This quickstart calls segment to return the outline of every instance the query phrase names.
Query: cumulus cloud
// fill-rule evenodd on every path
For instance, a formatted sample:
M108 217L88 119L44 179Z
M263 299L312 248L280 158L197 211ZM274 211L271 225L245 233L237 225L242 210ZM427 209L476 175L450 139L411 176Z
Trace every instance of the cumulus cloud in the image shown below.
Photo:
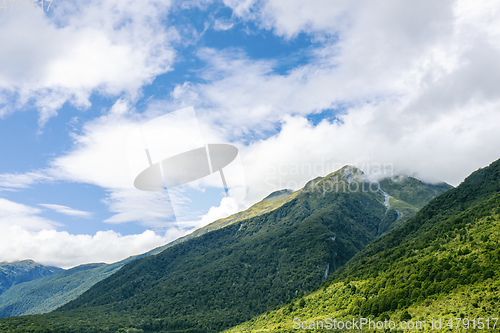
M201 77L209 83L180 86L174 97L180 100L190 100L195 105L201 107L207 106L220 111L219 116L224 118L221 122L229 122L235 127L259 127L269 122L278 121L286 114L301 114L306 115L342 105L402 96L413 92L424 84L423 80L447 70L455 56L456 46L462 45L462 40L457 40L455 44L449 45L453 23L452 7L450 2L443 2L437 6L432 2L402 5L394 2L386 6L371 3L355 6L347 2L335 2L315 1L306 3L298 1L264 1L255 5L254 11L260 14L254 18L259 21L272 14L276 21L285 20L291 25L283 33L277 28L278 22L272 25L278 35L288 34L293 35L303 32L320 35L328 34L317 47L311 50L307 64L297 66L282 75L274 71L280 60L254 60L241 51L201 49L198 56L208 64ZM421 20L431 23L419 30ZM234 2L235 9L242 2ZM340 15L343 21L336 18Z
M26 48L23 72L14 65L0 70L0 102L16 99L18 106L29 101L39 105L45 118L52 116L61 104L68 101L79 107L88 107L88 94L95 90L108 95L124 95L108 113L85 124L82 132L73 137L75 143L71 150L51 161L48 172L0 176L0 186L7 188L24 188L47 177L96 185L108 191L105 202L114 214L106 223L138 221L152 227L168 227L169 210L160 194L133 192L126 151L127 136L140 124L168 110L194 104L206 126L201 128L206 142L233 141L240 149L241 163L248 192L246 196L226 198L201 219L202 225L252 204L278 188L298 188L311 178L324 175L346 164L354 164L368 172L378 165L392 165L395 172L410 173L430 182L443 180L456 185L469 173L499 157L493 142L500 142L499 119L500 97L496 88L500 75L500 24L497 19L500 5L495 1L477 3L465 0L372 3L367 1L225 0L237 20L252 22L289 41L305 33L315 42L307 51L307 61L299 63L285 73L279 72L280 59L254 59L242 49L198 48L197 55L206 65L199 73L199 81L178 83L166 101L153 102L145 114L136 113L130 101L139 88L158 74L168 70L173 56L170 44L177 34L164 26L157 30L158 18L170 8L151 0L141 9L128 2L94 0L87 6L66 2L57 8L62 15L19 17L30 21L21 27L24 37L5 41L6 49L12 52ZM209 178L190 184L191 188L220 185L220 179ZM56 38L29 40L26 33L35 30ZM227 177L239 178L239 172L228 170ZM4 28L13 25L13 18L0 23ZM138 168L147 167L147 160L143 157ZM39 63L29 56L39 51ZM12 111L0 108L0 116Z
M223 187L220 177L206 177L183 187L160 192L140 191L134 187L134 178L148 167L150 157L152 165L179 153L202 147L207 143L225 143L220 133L198 122L196 114L191 107L167 113L157 113L158 102L141 115L136 114L126 103L119 101L106 114L85 124L81 133L73 135L74 143L73 149L66 154L53 159L47 172L57 180L91 184L104 188L107 194L103 201L114 215L103 221L110 224L136 222L150 228L165 228L178 223L177 219L182 218L190 221L198 217L191 214L185 205L189 203L189 198L185 192L191 190L202 191L205 186ZM240 170L229 167L226 170L226 179L231 187L239 186L239 190L235 190L240 197L244 196L243 190L244 184Z
M203 215L198 224L198 228L199 227L206 225L216 220L227 217L231 215L236 213L246 207L242 207L242 200L238 197L233 197L230 196L222 198L219 206L215 207L215 206L211 207L207 213Z
M127 136L133 132L141 121L125 115L111 113L107 115L85 124L81 134L73 134L74 147L70 152L54 159L50 162L51 172L57 179L91 184L110 189L129 188L133 179L128 166L127 147Z
M0 101L7 103L1 107L3 115L28 104L32 105L40 111L40 124L43 125L66 101L80 108L88 108L90 104L89 97L94 91L109 97L123 95L133 100L137 95L144 84L152 82L155 76L169 70L174 58L174 51L171 45L179 38L175 30L165 27L161 22L162 16L168 12L171 2L151 0L139 3L132 1L102 0L70 3L66 2L53 3L48 16L42 10L2 12L0 23L0 30L10 32L0 35L0 42L3 51L0 55L0 61L3 65L0 70Z
M252 20L286 38L293 38L300 33L307 33L321 41L312 52L309 62L281 75L274 71L276 64L273 60L254 60L241 51L204 49L198 55L208 63L203 75L207 83L184 85L173 98L188 100L208 110L215 110L213 117L233 130L233 135L245 143L251 133L264 140L250 144L249 155L269 157L256 159L262 165L262 161L294 158L307 162L313 155L336 159L341 164L368 159L395 164L398 169L418 173L428 179L443 179L455 184L471 171L497 158L496 152L490 143L498 140L494 130L497 120L496 111L500 98L495 89L500 74L498 61L500 24L490 15L500 9L498 3L476 4L466 1L456 1L403 3L394 1L382 5L368 2L290 1L269 0L265 1L225 1L241 19ZM298 128L287 118L289 114L304 117L319 112L331 116L329 125L305 125ZM284 123L281 133L267 139L265 129L274 129ZM249 179L257 179L262 169L251 166ZM257 151L260 146L273 146L277 153ZM336 149L313 149L318 145L332 146ZM287 135L287 128L295 128L293 134ZM331 123L333 116L341 121ZM347 148L338 147L341 141Z
M395 109L395 104L388 104L389 109L367 105L341 117L339 121L323 121L315 125L302 116L288 117L284 122L281 131L271 138L254 143L242 152L248 189L247 200L255 202L271 192L284 188L299 189L310 179L328 174L347 164L355 165L368 173L380 174L384 168L391 172L409 174L430 182L445 181L457 186L469 173L487 165L499 157L497 148L491 143L500 141L497 125L500 121L500 103L490 105L484 105L465 109L446 116L442 116L431 122L416 121L412 114L403 112L404 104Z
M14 261L29 258L41 263L66 268L72 267L83 263L100 262L105 262L109 263L118 261L130 256L145 252L169 242L186 234L186 228L182 229L174 226L166 229L160 234L148 229L141 234L123 235L113 231L100 231L93 235L75 234L57 230L62 224L40 216L41 209L0 198L0 245L1 261ZM52 209L64 214L88 217L89 213L72 209L61 205L42 204L41 206Z
M134 177L149 165L143 146L137 155L129 156L127 144L129 136L143 123L144 119L129 113L126 107L118 103L108 114L84 125L82 134L74 135L74 146L71 152L54 159L51 163L50 173L60 180L92 184L105 189L107 194L103 201L114 215L103 222L112 223L138 222L149 227L158 227L172 220L173 212L167 195L160 192L146 192L137 190L133 186ZM132 170L131 166L138 163L140 164L138 169Z
M134 187L134 178L149 166L147 150L153 164L180 153L200 147L207 143L226 143L221 132L199 121L192 107L164 114L164 106L156 102L142 114L137 114L124 100L118 100L106 114L84 124L81 132L72 134L73 145L70 151L49 161L49 167L43 170L21 174L0 174L0 185L10 189L25 188L36 183L50 181L63 181L91 184L104 189L107 195L102 200L113 215L102 222L112 224L134 222L155 230L168 228L172 226L188 229L199 225L199 212L194 212L189 207L190 203L189 192L195 191L202 192L206 186L222 188L223 184L218 174L203 178L181 187L159 192L140 191ZM238 158L238 163L233 163L225 168L225 177L233 195L241 199L245 196L244 175ZM67 214L76 212L56 204L42 204L42 206Z
M80 234L76 235L67 232L47 229L36 232L31 231L16 225L5 226L0 224L0 250L3 261L14 261L29 258L43 264L69 268L84 263L101 262L112 263L133 255L146 252L156 247L161 246L185 234L185 232L176 228L169 228L164 235L159 235L149 229L140 234L124 236L113 231L100 231L93 235Z

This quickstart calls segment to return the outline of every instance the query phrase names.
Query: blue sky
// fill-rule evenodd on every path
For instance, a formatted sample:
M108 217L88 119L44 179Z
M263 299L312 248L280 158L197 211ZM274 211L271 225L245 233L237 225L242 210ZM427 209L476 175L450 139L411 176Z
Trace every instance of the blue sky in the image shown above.
M500 24L494 19L500 10L497 2L452 1L408 3L359 1L240 0L144 1L93 0L86 3L54 0L49 11L0 9L0 253L0 262L31 258L43 263L65 267L96 261L112 262L154 248L212 221L248 207L275 190L286 188L298 189L311 178L324 175L350 163L376 175L378 166L389 165L394 172L414 175L426 181L446 181L456 186L471 172L499 158L500 95L496 86L500 76ZM128 138L140 125L193 106L197 126L169 124L153 131L161 144L157 156L194 144L195 126L206 143L229 143L239 148L239 157L226 168L230 194L226 197L218 174L163 192L145 192L133 188L133 178L139 171L130 160ZM166 138L166 132L178 133L175 140Z

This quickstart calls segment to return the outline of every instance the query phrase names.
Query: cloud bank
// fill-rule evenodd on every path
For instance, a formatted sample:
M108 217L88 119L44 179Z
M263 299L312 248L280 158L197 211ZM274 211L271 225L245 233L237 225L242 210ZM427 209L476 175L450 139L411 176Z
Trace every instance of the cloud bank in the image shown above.
M266 30L288 43L303 35L313 42L305 51L307 61L296 63L284 72L277 70L286 58L254 58L244 47L215 48L194 43L194 54L203 67L196 72L196 80L182 80L165 96L148 100L146 110L138 111L135 104L142 88L160 74L171 70L177 53L178 28L162 20L171 10L170 2L150 1L140 5L131 1L95 0L85 5L69 3L60 4L53 16L21 13L0 22L0 29L10 29L17 34L0 36L0 41L7 51L0 54L0 61L5 64L0 71L0 118L29 104L40 111L40 125L56 114L63 103L68 102L79 108L90 108L90 94L96 93L116 99L114 106L83 125L80 133L74 135L72 148L49 160L46 169L0 175L0 185L5 190L23 190L39 182L60 181L97 185L107 191L104 200L112 214L107 223L141 223L147 228L165 228L170 234L160 236L148 231L140 235L122 236L107 230L94 235L72 235L54 230L58 223L39 217L40 209L3 199L3 227L10 238L25 242L8 248L9 258L20 259L44 247L43 239L62 246L71 240L74 247L60 263L83 262L93 256L97 262L107 253L120 257L108 244L136 251L149 242L149 248L181 234L168 220L171 216L166 199L157 193L136 192L132 189L124 145L128 134L145 121L168 111L193 104L205 126L204 135L215 142L228 141L238 146L247 194L224 199L195 224L202 225L252 204L278 188L298 188L311 178L322 176L346 164L353 164L365 169L390 164L396 172L409 173L427 181L446 181L456 186L466 175L500 157L495 143L500 141L500 95L497 88L500 77L500 4L495 1L387 1L382 4L368 1L225 0L224 4L234 11L231 20L215 19L214 30L229 31L245 26L253 35ZM208 178L189 187L202 190L204 186L222 187L218 179ZM77 252L90 245L97 250L83 259ZM188 205L190 200L181 189L177 194L181 202ZM209 1L198 3L201 10L206 10ZM17 60L7 55L15 53L24 55ZM53 253L48 245L47 250L44 261ZM129 240L136 246L123 245Z
M105 96L123 96L134 101L145 84L151 83L155 76L169 71L175 55L172 45L180 38L174 28L165 27L160 20L168 12L171 2L151 0L139 3L132 1L104 0L94 0L85 2L61 2L51 7L50 15L46 15L40 10L6 11L1 13L0 30L8 32L0 35L2 50L0 54L0 117L31 105L40 112L39 124L43 125L67 102L78 108L85 109L90 107L90 95L96 92Z

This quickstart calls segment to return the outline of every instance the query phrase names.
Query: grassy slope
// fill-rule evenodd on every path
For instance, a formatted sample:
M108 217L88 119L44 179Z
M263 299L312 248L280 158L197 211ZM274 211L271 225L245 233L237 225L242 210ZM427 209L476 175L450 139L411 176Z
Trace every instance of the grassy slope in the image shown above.
M293 331L293 318L309 321L323 320L327 318L350 318L370 317L382 320L388 318L397 322L406 310L414 320L428 321L441 317L447 323L450 318L499 318L497 305L500 297L500 193L500 160L471 175L457 188L447 192L432 201L405 225L380 238L357 255L321 289L289 304L255 318L234 328L230 332Z
M186 236L180 238L168 244L170 246L178 244L211 231L217 230L234 223L264 214L274 210L278 208L292 200L298 195L300 191L281 190L272 193L267 197L243 211L237 213L225 218L222 218L196 230Z

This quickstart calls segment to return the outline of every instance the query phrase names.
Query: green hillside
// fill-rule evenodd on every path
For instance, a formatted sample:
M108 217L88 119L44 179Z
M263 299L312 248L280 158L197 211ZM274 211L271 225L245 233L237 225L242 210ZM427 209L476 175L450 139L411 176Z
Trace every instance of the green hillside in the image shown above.
M215 221L190 233L190 234L180 238L168 244L170 246L183 242L192 238L197 237L211 231L217 230L234 223L270 212L295 198L299 193L299 191L294 192L288 189L275 191L262 200L245 210L221 219Z
M380 236L389 230L395 227L400 226L419 211L423 207L434 197L452 188L450 185L445 183L431 184L423 182L415 178L402 175L386 178L379 181L380 188L383 190L385 204L387 205L386 218L382 221L378 235ZM392 222L397 215L397 220L394 224Z
M9 262L0 262L0 295L14 286L29 281L51 275L62 270L61 268L46 266L39 264L32 260L21 260L23 261Z
M41 316L10 318L0 321L0 328L7 332L14 332L29 328L52 329L58 332L111 332L133 328L149 332L212 332L227 328L296 298L320 285L329 274L340 267L381 233L381 223L387 231L405 217L398 214L389 216L383 191L366 181L362 172L352 167L345 167L337 172L310 182L300 191L275 195L263 200L261 205L268 205L270 199L279 200L280 206L265 213L229 223L224 227L184 241L168 248L157 255L145 257L130 263L108 278L98 283L78 298L55 312Z
M127 262L121 262L112 265L100 264L95 264L83 265L42 278L17 285L11 288L0 296L0 317L7 317L17 315L43 313L53 310L60 306L77 297L97 282L109 276L115 272Z
M82 265L69 270L63 271L53 268L50 273L59 272L52 275L38 275L31 280L24 277L23 281L18 275L13 286L11 282L7 291L0 295L0 318L31 314L40 314L50 312L76 298L98 282L112 275L127 263L140 257L157 254L166 248L225 226L232 223L268 212L293 199L297 195L288 190L282 190L274 193L246 210L225 218L216 221L206 226L196 230L190 234L168 244L138 256L133 256L118 262L109 265L101 263L97 264ZM0 269L0 287L8 283L1 283L4 270L13 265L1 264ZM29 266L24 264L25 269ZM36 272L32 269L31 273ZM22 262L35 262L29 261Z
M411 319L429 323L438 318L442 318L443 328L449 329L446 324L460 325L458 318L483 318L483 326L487 318L499 318L498 306L500 289L500 160L470 175L461 185L435 198L404 225L379 238L359 253L318 290L304 297L234 328L230 332L247 332L275 330L292 332L297 322L307 322L306 326L322 322L328 317L346 320L354 318L370 318L374 320L392 320L397 323ZM471 325L467 331L483 331L476 321L476 329ZM458 325L449 331L458 331L466 327ZM295 317L300 319L294 324Z

